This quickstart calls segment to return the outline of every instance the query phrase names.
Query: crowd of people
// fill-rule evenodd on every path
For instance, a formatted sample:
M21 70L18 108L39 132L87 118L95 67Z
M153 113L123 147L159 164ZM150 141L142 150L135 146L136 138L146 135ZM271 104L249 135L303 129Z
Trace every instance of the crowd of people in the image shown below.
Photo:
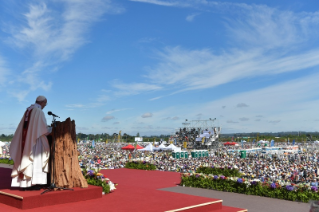
M259 152L247 154L246 158L241 158L238 152L232 152L227 150L234 148L243 148L241 147L234 147L220 146L220 148L210 151L208 157L192 158L190 153L188 158L173 158L171 152L165 151L159 151L149 152L135 150L131 151L121 149L127 143L101 143L97 142L93 148L91 142L84 143L80 142L78 145L79 157L79 164L82 168L93 169L116 169L125 167L126 162L131 161L146 161L155 165L157 170L166 171L171 171L185 173L192 173L196 172L197 168L201 166L221 168L231 168L238 169L242 176L251 179L263 181L278 181L286 183L308 183L314 186L318 186L319 172L319 152L315 145L304 146L299 144L300 149L307 150L293 154L263 154ZM10 157L8 151L9 145L2 146L2 156Z
M279 181L287 183L309 183L318 186L319 172L319 153L314 146L308 147L300 145L300 149L307 148L307 151L293 154L273 154L249 153L246 158L241 158L238 152L226 151L233 147L221 147L215 150L211 150L208 157L192 158L190 154L189 158L181 158L179 159L173 158L170 152L163 151L157 152L129 151L120 149L126 144L117 143L113 144L97 143L93 149L90 143L78 144L80 166L92 169L92 168L109 169L123 168L127 161L137 160L150 162L156 166L157 170L166 171L172 171L184 173L192 173L196 172L197 168L201 166L227 168L234 168L239 170L243 177L256 180L265 181Z

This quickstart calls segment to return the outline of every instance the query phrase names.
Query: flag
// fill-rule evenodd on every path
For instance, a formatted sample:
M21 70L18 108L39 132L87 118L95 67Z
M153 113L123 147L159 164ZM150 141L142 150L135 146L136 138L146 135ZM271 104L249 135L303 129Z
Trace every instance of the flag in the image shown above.
M292 143L292 145L295 145L295 138Z
M243 149L243 140L241 140L241 146Z
M289 136L287 140L288 142L289 145Z
M271 140L271 142L270 146L273 147L274 145L274 140Z
M93 139L92 144L92 148L95 148L95 141Z
M253 139L252 143L254 144L255 143L255 139Z

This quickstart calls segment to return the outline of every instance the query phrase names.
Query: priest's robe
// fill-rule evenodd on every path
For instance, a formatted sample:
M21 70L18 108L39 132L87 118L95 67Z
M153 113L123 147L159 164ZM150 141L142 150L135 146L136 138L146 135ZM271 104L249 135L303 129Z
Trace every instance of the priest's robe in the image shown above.
M10 155L14 162L13 170L11 174L12 180L11 187L30 187L37 184L47 184L47 174L49 170L49 165L50 147L46 136L53 130L49 127L47 127L46 119L40 105L35 103L29 107L24 115L21 120L15 133L10 146ZM26 122L28 127L25 131L26 134L23 135L24 128L26 128Z

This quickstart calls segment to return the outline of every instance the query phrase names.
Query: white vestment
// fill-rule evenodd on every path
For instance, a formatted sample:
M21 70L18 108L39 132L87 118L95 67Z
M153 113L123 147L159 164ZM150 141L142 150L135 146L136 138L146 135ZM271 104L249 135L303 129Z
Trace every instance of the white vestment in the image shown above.
M11 176L12 178L12 187L30 187L36 184L46 184L47 182L48 164L50 152L50 148L46 136L51 132L51 128L48 128L45 117L40 105L34 104L29 107L28 110L32 110L30 117L23 117L15 133L10 146L10 153L11 157L14 161L14 165ZM29 121L29 125L26 136L24 149L22 155L22 140L23 126L25 121ZM23 179L19 178L19 173L23 173Z

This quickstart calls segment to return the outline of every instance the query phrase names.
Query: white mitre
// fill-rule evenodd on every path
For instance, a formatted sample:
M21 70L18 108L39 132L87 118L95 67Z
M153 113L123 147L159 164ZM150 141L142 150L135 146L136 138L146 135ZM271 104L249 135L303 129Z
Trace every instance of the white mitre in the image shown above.
M38 96L36 100L37 102L41 102L46 100L46 97L44 96L40 96L42 95Z

